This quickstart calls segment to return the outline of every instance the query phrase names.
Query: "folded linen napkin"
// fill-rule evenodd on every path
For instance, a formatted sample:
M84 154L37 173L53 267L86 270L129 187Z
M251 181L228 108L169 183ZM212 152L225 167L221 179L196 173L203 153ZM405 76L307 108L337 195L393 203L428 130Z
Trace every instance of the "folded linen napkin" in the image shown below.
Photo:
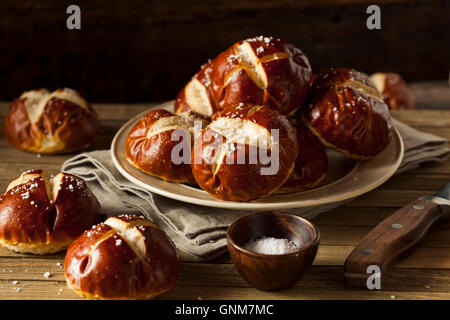
M110 216L123 213L132 214L141 214L151 219L163 229L173 241L177 247L200 261L205 261L215 258L226 251L226 230L229 224L239 217L249 212L206 207L186 203L170 199L141 188L130 182L120 174L113 164L109 150L101 150L80 154L66 161L62 167L62 171L76 175L86 180L93 193L97 196L102 207L102 211ZM436 136L418 131L394 119L394 125L400 133L403 139L405 147L405 152L403 160L398 172L418 167L421 163L433 161L437 162L442 161L450 155L450 149L446 148L446 140ZM293 209L285 211L300 215L306 218L311 218L322 212L328 211L344 203L340 202L314 207Z

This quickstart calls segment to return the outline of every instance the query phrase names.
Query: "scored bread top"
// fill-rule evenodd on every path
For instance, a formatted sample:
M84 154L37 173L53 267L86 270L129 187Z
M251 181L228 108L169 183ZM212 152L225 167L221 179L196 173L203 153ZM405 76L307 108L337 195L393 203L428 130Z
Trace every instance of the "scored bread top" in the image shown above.
M9 244L49 244L53 242L66 242L79 236L86 229L99 221L100 217L100 205L83 180L70 174L60 173L48 180L45 176L43 170L31 170L24 173L9 184L6 191L0 198L0 239Z
M3 123L3 129L6 139L13 145L21 149L37 153L48 153L48 154L73 152L87 147L100 132L100 124L97 115L88 102L72 89L63 88L50 92L46 89L41 89L24 92L18 99L13 101L10 110Z
M284 116L264 106L240 103L236 105L231 105L214 116L213 121L203 130L201 138L196 140L191 158L192 171L197 182L203 189L219 199L233 201L250 201L270 194L280 187L286 180L292 171L298 151L298 144L295 134L295 130Z
M80 96L77 92L71 89L67 88L58 89L53 92L48 91L47 89L43 88L44 89L33 90L24 92L18 99L24 99L25 109L29 118L32 123L36 123L39 119L44 111L44 109L52 99L56 99L65 100L86 110L86 112L91 113L93 112L86 100Z
M392 128L390 114L387 106L384 102L381 95L365 74L352 69L342 68L333 68L322 74L314 81L307 100L302 110L302 116L306 124L322 143L336 149L357 160L367 159L374 156L383 150L388 144L392 137Z
M299 109L308 92L311 75L311 70L308 60L301 50L291 44L275 38L262 36L241 41L220 54L215 60L211 75L213 96L218 109L222 109L229 105L235 104L240 102L265 105L285 115L292 114Z
M104 222L89 229L75 242L69 247L65 261L65 268L66 278L70 286L76 291L91 298L98 299L148 299L170 289L177 279L180 269L179 257L175 247L166 234L151 221L141 217L125 215L109 218Z
M177 115L165 110L152 110L139 120L131 130L127 137L126 144L126 157L128 162L140 170L146 173L168 181L177 182L183 182L195 184L189 161L190 157L190 153L196 133L197 128L199 134L201 130L208 122L204 117L200 117L191 112L183 112ZM187 161L180 163L174 160L171 153L175 147L183 146L177 155L181 158L186 156ZM183 152L188 152L187 157Z

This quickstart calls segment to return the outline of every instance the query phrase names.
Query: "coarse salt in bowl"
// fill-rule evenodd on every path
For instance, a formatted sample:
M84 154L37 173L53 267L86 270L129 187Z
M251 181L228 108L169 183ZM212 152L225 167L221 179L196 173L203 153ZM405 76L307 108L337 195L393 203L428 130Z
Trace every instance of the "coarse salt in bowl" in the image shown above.
M263 290L281 290L291 287L299 281L312 264L317 252L320 240L320 233L317 227L305 219L294 215L276 212L263 212L241 217L231 224L227 232L228 251L236 268L243 278L253 287Z
M264 237L257 239L252 239L244 245L244 249L258 253L267 254L283 254L292 252L297 251L300 247L296 244L288 239L283 239L271 237Z

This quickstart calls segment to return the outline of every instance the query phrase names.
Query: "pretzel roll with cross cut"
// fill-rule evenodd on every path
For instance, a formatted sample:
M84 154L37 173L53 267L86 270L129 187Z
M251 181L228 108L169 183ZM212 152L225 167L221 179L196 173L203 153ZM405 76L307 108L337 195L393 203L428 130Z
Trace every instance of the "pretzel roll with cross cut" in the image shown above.
M325 145L342 152L351 158L358 160L368 159L378 154L386 148L392 138L392 132L391 119L388 107L383 100L383 98L374 85L369 81L368 76L353 69L343 68L333 68L318 76L314 82L304 106L302 107L301 112L304 122L309 128L321 141Z
M0 196L0 244L11 250L22 253L45 254L57 252L65 249L87 229L100 221L100 204L88 188L84 180L76 176L60 172L55 176L48 179L42 170L32 170L24 173L9 184L5 193Z
M259 36L255 38L240 41L221 54L215 59L211 76L213 96L219 111L227 106L241 102L268 106L284 115L290 115L300 108L307 94L311 77L311 68L307 58L300 49L289 43L276 38Z
M6 140L15 147L29 152L49 154L69 153L83 149L89 146L98 135L100 131L100 124L97 115L88 102L75 91L67 88L63 88L50 93L47 89L32 90L23 93L18 99L14 100L3 123L3 130Z
M390 110L409 109L416 109L416 104L415 97L413 91L409 87L401 75L395 73L389 72L387 73L379 72L370 76L370 80L376 87L381 94L384 100Z
M195 184L190 165L190 154L193 143L196 128L195 125L197 120L199 132L209 121L191 112L184 112L177 115L165 110L160 109L151 111L142 118L138 122L132 129L128 135L126 141L126 158L131 165L146 173L160 178L167 181Z
M89 299L150 299L171 289L180 273L180 261L175 246L165 233L150 220L135 216L122 215L116 217L112 217L88 230L69 247L64 262L65 275L68 286L77 293Z
M191 161L192 171L195 178L200 187L215 197L223 200L236 201L250 201L269 195L283 185L293 170L298 151L298 144L295 130L285 116L265 106L240 103L236 105L231 105L214 116L213 120L202 132L201 137L197 138L193 149Z

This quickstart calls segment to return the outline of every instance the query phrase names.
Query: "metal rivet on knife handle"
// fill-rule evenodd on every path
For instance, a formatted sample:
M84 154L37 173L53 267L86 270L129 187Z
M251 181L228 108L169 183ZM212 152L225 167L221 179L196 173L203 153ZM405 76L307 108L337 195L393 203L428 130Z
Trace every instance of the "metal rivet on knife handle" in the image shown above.
M403 257L405 252L421 242L430 231L433 225L442 221L446 221L450 215L450 183L433 195L427 195L415 200L397 211L380 223L366 235L358 245L353 250L347 258L344 264L344 275L346 279L346 285L354 287L367 287L367 282L353 276L365 274L369 266L373 265L382 266L380 275L382 279L386 271L393 262Z

